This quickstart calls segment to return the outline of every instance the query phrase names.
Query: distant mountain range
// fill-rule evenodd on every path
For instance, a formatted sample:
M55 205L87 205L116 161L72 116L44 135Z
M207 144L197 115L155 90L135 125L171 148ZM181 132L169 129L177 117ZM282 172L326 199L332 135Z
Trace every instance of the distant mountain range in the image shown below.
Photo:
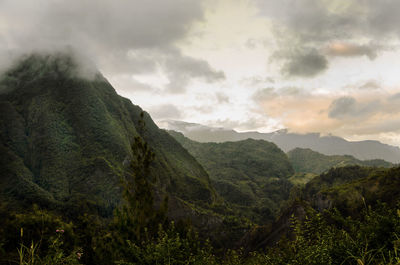
M348 141L342 138L335 136L322 136L318 133L311 133L305 134L291 133L286 130L281 130L269 133L262 133L254 131L250 132L238 132L234 130L221 128L210 127L194 123L189 123L181 121L170 120L166 120L158 123L160 127L180 132L190 139L200 142L214 142L237 141L248 139L248 138L266 140L274 143L285 152L291 151L296 148L308 148L314 151L327 155L350 155L361 160L382 159L394 163L400 163L400 148L372 140L360 141Z

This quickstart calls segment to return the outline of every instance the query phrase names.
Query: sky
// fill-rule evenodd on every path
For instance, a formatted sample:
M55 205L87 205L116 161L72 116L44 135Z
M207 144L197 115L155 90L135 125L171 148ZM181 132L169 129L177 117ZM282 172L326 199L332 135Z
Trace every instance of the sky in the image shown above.
M373 139L386 143L400 146L400 18L400 1L396 0L148 0L34 0L0 0L0 70L5 69L14 58L23 53L59 50L68 47L77 50L95 63L119 94L148 111L156 122L173 119L244 131L253 130L267 132L285 128L292 132L332 134L351 140Z

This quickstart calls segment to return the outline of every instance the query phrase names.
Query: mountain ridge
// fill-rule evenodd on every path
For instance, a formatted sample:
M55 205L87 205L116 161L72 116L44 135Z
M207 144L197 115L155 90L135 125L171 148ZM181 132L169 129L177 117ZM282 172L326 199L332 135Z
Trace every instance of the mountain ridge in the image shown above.
M341 167L352 165L380 167L386 167L384 168L394 167L395 165L391 163L384 160L379 159L369 160L361 160L357 159L352 156L348 155L332 155L328 156L309 149L295 148L287 153L290 161L296 172L297 173L307 173L320 174L332 168Z
M180 132L190 139L200 142L219 142L244 140L248 138L266 140L274 143L285 152L287 152L295 148L308 148L326 155L351 155L360 160L382 159L394 163L400 163L400 147L385 144L375 140L357 141L348 141L342 138L335 136L322 136L318 133L298 134L289 132L285 129L269 133L251 132L236 132L235 130L210 127L194 123L188 123L181 121L166 120L159 123L161 127Z
M208 173L212 183L219 195L234 208L238 209L245 214L253 221L260 223L273 220L281 205L280 204L289 197L290 189L292 185L289 178L294 172L286 154L273 143L261 140L248 139L234 142L212 143L202 143L196 142L187 138L181 133L173 131L168 131L175 139L195 157Z

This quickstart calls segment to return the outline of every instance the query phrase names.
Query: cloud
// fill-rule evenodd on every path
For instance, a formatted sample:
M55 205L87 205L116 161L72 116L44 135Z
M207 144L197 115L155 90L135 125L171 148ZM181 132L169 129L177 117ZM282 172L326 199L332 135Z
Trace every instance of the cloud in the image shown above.
M200 1L165 0L161 2L154 0L144 1L134 0L130 1L118 0L114 1L98 0L85 0L74 2L64 0L52 1L39 0L34 3L29 1L19 2L6 0L1 2L1 15L7 24L4 31L12 31L8 35L13 46L23 45L27 43L39 48L55 45L62 43L81 44L96 43L98 47L105 47L109 50L127 50L133 47L140 48L158 47L168 45L181 38L185 35L191 22L202 19L203 13Z
M347 138L354 139L369 139L373 138L388 141L400 132L400 93L390 93L385 90L372 89L360 92L359 89L346 91L346 95L338 97L333 94L321 94L310 92L306 89L285 87L272 87L261 89L253 94L253 98L255 105L255 110L258 115L264 115L269 118L279 120L279 124L291 131L303 133L318 132L326 134L330 133Z
M215 71L206 61L185 56L176 48L176 43L186 37L193 23L203 19L204 7L201 1L193 0L150 0L146 1L134 0L129 1L121 0L110 1L104 0L93 0L71 1L64 0L54 1L39 0L34 2L30 1L22 1L2 0L0 4L0 38L2 61L5 61L4 57L11 52L15 54L59 50L68 46L85 54L95 62L101 70L105 70L109 76L116 74L153 73L158 70L165 71L170 79L171 87L176 86L175 90L184 91L185 85L190 82L190 78L203 78L210 82L221 80L224 74L220 71Z
M360 80L353 83L348 84L342 87L345 90L352 91L356 93L372 93L375 89L376 90L382 89L382 82L375 79L363 79L365 80Z
M117 87L120 92L124 93L128 93L134 91L159 91L159 88L155 87L143 82L141 82L134 78L132 75L128 74L119 74L111 77L109 80L112 83Z
M264 86L267 84L271 84L275 83L275 80L271 77L265 77L257 75L256 76L252 76L244 78L241 80L240 81L241 84L246 86L255 87Z
M247 39L247 40L244 45L249 49L254 50L257 46L257 41L255 39L251 38Z
M302 51L312 49L316 50L311 55L307 52L291 53L287 56L273 57L284 62L282 72L288 76L313 77L324 72L319 70L323 70L329 66L327 61L335 56L350 58L361 56L366 56L372 60L379 56L381 51L393 50L393 44L400 38L400 30L398 26L400 19L398 15L400 11L400 2L396 0L379 1L371 0L362 1L352 0L334 0L330 1L312 0L292 0L270 1L255 0L258 6L260 15L269 19L273 25L276 44L276 53L288 53L288 48ZM313 61L308 69L299 68L299 61ZM329 56L324 59L324 55Z
M331 118L335 118L347 115L355 112L357 103L355 99L352 97L340 97L342 98L335 99L331 104L329 107L329 111L328 116Z
M372 90L381 88L381 86L377 81L373 80L370 80L366 82L359 86L358 88L364 90Z
M329 45L326 50L326 53L331 56L350 57L363 56L367 56L370 60L374 60L377 56L377 52L380 47L379 47L375 45L362 45L347 43L340 42L336 42Z
M191 107L188 109L198 113L205 114L210 114L214 112L215 110L215 105L199 105Z
M379 36L384 36L390 34L395 34L400 35L400 30L398 26L400 22L400 18L398 15L400 11L400 2L396 0L377 1L371 0L367 0L365 4L369 7L368 10L368 25L374 35Z
M150 109L149 111L153 119L180 119L182 118L182 114L177 107L171 104L165 104L163 105L162 105L151 108Z
M215 95L218 103L221 104L226 103L230 103L230 101L229 96L221 92L217 92Z
M208 62L190 57L182 55L178 50L174 49L172 53L174 56L167 56L164 61L163 64L170 81L167 87L168 91L175 93L180 93L184 91L186 87L192 79L200 79L206 82L210 83L220 81L225 79L225 74L221 71L217 71L211 68Z
M348 118L356 118L358 119L363 117L370 116L382 110L381 102L378 100L373 100L365 102L357 102L355 98L347 96L341 97L337 99L333 100L329 107L329 111L328 114L329 118L343 119Z
M284 60L284 63L281 69L282 73L287 76L292 77L313 77L319 74L328 68L328 60L315 49L311 49L299 50L296 49L295 51L281 51L276 57Z
M284 98L301 98L299 99L305 98L309 96L309 93L303 89L293 86L284 86L282 87L269 87L257 90L253 95L252 98L255 102L261 102L265 101L278 100Z
M389 98L390 101L400 101L400 93L397 93L395 94L390 97Z
M213 121L209 121L206 123L210 126L227 129L233 129L241 131L252 131L257 130L263 127L267 127L265 126L270 123L268 119L268 118L260 116L259 117L255 117L255 115L251 115L253 116L248 118L249 119L241 120L224 119L220 119Z

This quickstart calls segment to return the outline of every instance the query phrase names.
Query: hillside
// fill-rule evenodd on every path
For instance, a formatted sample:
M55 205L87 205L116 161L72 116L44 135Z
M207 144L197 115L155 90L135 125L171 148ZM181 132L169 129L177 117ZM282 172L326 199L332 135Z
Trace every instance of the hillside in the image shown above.
M354 218L358 224L363 224L367 220L360 219L367 209L369 212L371 207L380 209L380 203L384 203L394 210L400 199L400 193L398 190L400 183L400 168L380 168L353 166L347 166L345 167L333 168L326 172L314 178L306 184L304 188L292 195L294 200L283 210L278 220L269 226L260 227L246 236L244 240L249 250L259 249L274 245L284 236L292 236L292 218L295 217L302 221L313 212L326 214L324 222L333 222L329 214L325 210L337 209L339 214L345 218ZM332 215L337 215L334 211Z
M209 174L213 185L219 194L228 202L235 206L242 212L247 212L247 216L259 222L264 222L272 221L280 207L280 203L288 198L291 186L292 186L288 179L294 172L285 153L274 144L261 140L257 140L249 139L235 142L213 143L201 143L193 141L185 137L180 133L169 131L170 134L199 161Z
M274 143L285 152L289 151L296 148L312 149L314 151L327 155L350 155L361 160L382 159L394 163L399 163L400 159L400 148L398 147L370 140L362 141L348 141L342 138L334 136L322 136L318 133L311 133L305 134L291 133L286 130L281 130L269 133L249 132L239 132L227 129L210 127L198 124L172 120L160 122L161 127L180 132L190 139L200 142L214 142L237 141L244 140L249 138L254 139L260 139Z
M352 165L368 166L389 168L395 166L391 163L381 159L369 160L362 161L357 159L352 156L348 155L337 155L327 156L309 149L296 148L288 152L287 154L292 165L296 173L307 173L320 174L332 168L341 167Z
M147 142L155 154L155 160L152 165L151 173L158 191L162 193L168 192L174 198L193 203L210 204L214 202L216 197L206 172L186 150L167 133L156 126L149 115L145 112L143 119L145 126L140 125L142 109L116 93L114 89L98 71L90 78L82 76L80 66L72 55L67 53L49 55L36 55L26 56L0 78L0 147L1 151L0 168L0 197L15 206L36 203L48 208L58 208L81 211L77 204L109 217L121 198L120 181L124 176L125 166L132 156L131 145L134 137L139 135Z

